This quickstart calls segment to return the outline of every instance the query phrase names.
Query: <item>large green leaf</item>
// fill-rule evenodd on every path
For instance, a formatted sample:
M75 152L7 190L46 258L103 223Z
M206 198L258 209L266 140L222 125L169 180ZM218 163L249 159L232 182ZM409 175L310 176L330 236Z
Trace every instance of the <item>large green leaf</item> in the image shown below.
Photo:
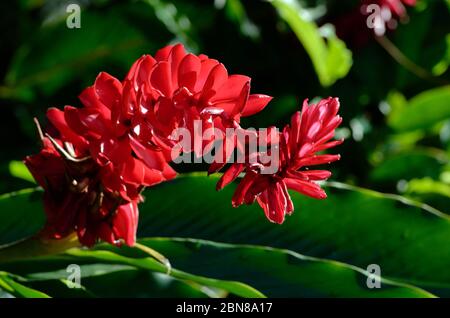
M329 86L339 79L345 77L350 69L352 64L352 57L351 52L346 47L344 42L337 38L330 24L320 30L313 20L312 11L304 8L296 1L282 0L273 0L270 1L277 10L282 19L288 24L296 35L310 57L320 82L324 86Z
M60 17L39 27L28 40L20 48L15 55L5 80L7 86L11 92L12 97L23 96L23 92L37 89L41 92L48 95L52 94L69 82L88 74L94 79L99 70L111 72L122 69L122 74L114 74L120 77L136 58L145 53L153 52L167 40L161 40L165 30L159 22L152 19L147 20L147 27L145 35L135 26L127 20L127 15L130 11L128 7L119 5L109 9L105 8L100 12L91 7L83 9L81 16L81 29L71 29L66 26L66 16ZM151 7L144 5L144 10L152 11ZM146 36L151 37L154 42L147 41ZM141 8L143 4L135 5Z
M415 287L398 284L385 280L381 280L381 288L369 289L366 283L368 278L363 270L338 262L307 257L291 251L255 246L241 246L190 239L180 239L161 238L157 239L142 239L140 243L159 251L169 258L174 268L169 275L183 280L221 288L240 296L253 295L242 289L246 285L254 287L266 295L272 297L433 297L428 293ZM103 244L92 250L71 249L64 256L37 258L0 265L6 269L13 268L24 276L24 269L34 271L45 269L45 273L28 273L25 277L29 279L63 279L68 276L64 269L70 263L86 264L94 262L101 263L124 264L142 269L164 273L167 269L139 249L123 247L119 248ZM93 270L87 265L83 265L81 284L86 287L85 276L90 277ZM105 265L95 265L94 270L100 268Z
M22 191L1 195L0 198L0 246L6 244L14 242L33 235L42 228L45 220L44 214L42 211L42 192L32 189L20 190Z
M33 257L28 259L2 263L0 265L0 269L5 270L9 270L26 275L32 278L40 278L47 279L51 278L58 279L68 276L64 272L69 264L77 264L79 265L96 263L117 264L126 265L153 272L168 273L167 267L146 254L144 258L134 258L122 256L107 250L106 246L103 250L97 250L93 251L74 248L68 251L65 255L59 256ZM210 278L200 274L192 274L179 269L172 269L170 272L171 277L203 286L207 286L228 292L241 297L265 297L262 293L250 286L246 284L236 281L225 280ZM30 276L31 272L35 274Z
M450 118L450 109L449 105L450 95L450 85L423 92L412 98L406 106L393 112L388 119L389 125L395 129L401 131L430 128L434 124L447 119Z
M272 224L266 220L262 211L257 205L245 206L235 209L231 208L232 185L218 193L214 190L216 178L199 177L183 177L171 183L167 183L146 191L146 201L140 207L141 214L139 236L165 236L190 237L230 243L243 243L258 244L289 249L307 255L337 260L364 268L371 264L380 264L383 277L406 282L426 288L441 295L450 295L450 273L447 269L450 261L450 218L428 207L414 203L400 196L387 195L372 191L335 183L328 184L326 188L328 195L327 200L317 200L291 193L297 211L281 225Z
M257 244L288 249L307 255L337 260L365 269L370 264L380 264L382 276L397 281L401 281L422 287L438 295L450 295L450 274L447 270L450 259L450 221L448 217L428 207L413 203L404 198L334 183L326 185L326 189L329 196L327 200L315 200L293 193L292 196L297 210L281 226L267 222L261 209L255 205L242 207L235 209L231 208L232 185L220 192L215 191L216 177L186 176L145 191L146 200L140 207L141 216L138 236L188 237L231 243ZM30 201L31 193L24 193L11 197L10 207L1 210L1 219L8 223L8 215L13 211L26 211L23 217L9 223L9 227L14 227L14 222L20 222L29 215L41 215L42 211L37 204ZM14 201L24 205L21 210L16 210ZM8 236L1 236L2 241L8 240ZM31 208L27 208L27 202L31 202Z

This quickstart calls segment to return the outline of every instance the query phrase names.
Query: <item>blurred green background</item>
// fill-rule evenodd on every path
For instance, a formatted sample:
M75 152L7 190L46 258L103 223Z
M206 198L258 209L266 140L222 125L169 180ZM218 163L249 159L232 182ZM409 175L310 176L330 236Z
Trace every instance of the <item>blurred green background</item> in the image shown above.
M337 134L347 140L337 150L343 158L332 166L335 180L390 193L398 193L426 203L446 213L450 213L450 96L448 64L450 59L449 0L420 0L415 8L408 7L409 20L387 34L388 42L382 45L367 33L368 41L363 46L340 40L334 35L333 24L358 6L359 1L242 1L236 0L194 1L180 0L114 1L102 0L64 1L23 0L0 3L1 27L0 44L2 48L0 98L0 132L2 149L0 153L0 194L31 186L20 162L23 157L38 150L37 138L32 118L37 116L42 122L47 107L79 106L78 95L85 87L91 85L99 71L106 71L122 80L133 61L143 54L151 54L168 43L183 42L193 53L203 53L224 63L230 72L252 76L252 92L270 94L276 98L260 114L244 120L244 127L283 126L305 98L336 96L340 98L343 123ZM67 7L71 2L81 5L81 29L66 28ZM178 168L182 171L205 169L200 164Z

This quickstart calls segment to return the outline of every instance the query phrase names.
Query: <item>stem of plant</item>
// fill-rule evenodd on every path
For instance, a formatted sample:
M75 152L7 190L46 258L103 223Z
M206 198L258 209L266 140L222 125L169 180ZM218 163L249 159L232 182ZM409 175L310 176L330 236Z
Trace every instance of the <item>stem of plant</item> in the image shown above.
M142 244L136 242L134 246L152 257L158 261L162 264L167 268L167 273L165 274L170 275L172 267L169 260L163 255L151 248Z
M56 239L44 239L38 236L31 237L27 239L4 246L0 246L0 263L35 257L62 253L71 248L80 247L76 234L75 233L57 241Z
M450 83L447 81L437 77L432 74L427 70L420 66L415 63L405 55L385 36L376 36L375 38L380 45L384 48L390 56L407 70L415 75L420 78L437 84L444 84L446 85Z

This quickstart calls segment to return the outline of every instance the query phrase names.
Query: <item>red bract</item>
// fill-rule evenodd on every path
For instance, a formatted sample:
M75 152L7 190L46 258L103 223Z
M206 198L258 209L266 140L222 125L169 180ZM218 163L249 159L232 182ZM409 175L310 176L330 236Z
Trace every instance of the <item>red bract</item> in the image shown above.
M26 158L25 163L37 181L44 189L44 204L47 220L42 235L51 238L60 239L76 231L80 242L84 245L91 246L101 239L112 244L120 244L124 242L129 245L133 245L135 241L135 234L137 229L138 215L137 203L142 199L138 193L138 188L134 188L132 192L136 194L133 199L125 200L117 193L106 190L103 185L101 171L95 162L89 158L75 160L70 156L64 155L63 142L56 138L43 138L44 146L40 153Z
M244 203L251 204L256 200L263 209L268 219L277 223L282 223L286 214L291 214L294 208L287 190L290 189L311 197L322 199L326 198L326 194L315 181L326 180L332 173L326 170L307 170L307 167L333 162L339 159L340 155L316 154L319 152L335 146L343 142L343 140L330 141L334 136L334 132L342 120L337 114L339 107L339 101L335 98L329 98L309 106L306 99L301 111L294 114L291 119L291 125L286 126L279 136L268 140L269 151L279 151L278 170L273 173L267 173L265 165L261 164L261 160L257 160L252 163L235 163L226 171L217 184L219 190L237 178L242 171L245 175L237 187L232 200L233 206L238 206ZM260 156L261 152L255 155Z
M123 103L121 112L117 115L118 122L123 123L135 120L140 122L139 130L136 136L139 140L150 141L154 144L162 147L173 146L176 142L172 134L176 128L187 128L191 133L192 138L202 138L194 128L194 120L201 120L203 126L201 130L214 127L221 129L228 127L234 127L240 122L240 118L252 115L262 110L272 98L268 96L257 94L250 95L250 78L242 75L229 75L223 64L202 54L197 56L186 52L181 43L173 46L168 46L158 51L154 57L146 55L134 63L124 82L124 86L128 89L128 103Z
M26 158L26 163L38 182L46 190L45 205L48 218L46 233L52 237L58 238L63 237L76 230L81 243L85 245L92 245L99 239L118 245L122 239L129 245L134 244L138 218L137 204L141 199L140 193L145 186L150 186L174 178L176 173L169 165L162 152L145 146L133 137L133 123L119 123L113 119L123 103L127 102L126 92L119 81L104 72L97 77L94 85L86 89L80 96L85 108L66 106L63 111L53 108L48 110L47 117L52 125L53 137L48 134L44 141L44 148L40 154Z

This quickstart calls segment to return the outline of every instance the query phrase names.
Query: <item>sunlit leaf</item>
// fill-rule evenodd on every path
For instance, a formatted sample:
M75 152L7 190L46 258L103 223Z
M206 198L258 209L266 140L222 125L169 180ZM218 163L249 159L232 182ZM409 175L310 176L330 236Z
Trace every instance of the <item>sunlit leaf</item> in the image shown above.
M412 98L404 108L392 114L388 119L389 125L396 130L403 131L419 129L426 129L439 122L450 118L450 109L449 105L450 95L450 86L446 86L434 89L423 92Z
M296 1L292 0L273 0L270 1L277 10L283 20L289 25L300 41L311 59L320 82L324 86L330 86L337 80L344 77L350 69L352 64L352 54L346 47L344 42L337 38L331 25L325 25L320 30L313 20L312 11L304 8Z

